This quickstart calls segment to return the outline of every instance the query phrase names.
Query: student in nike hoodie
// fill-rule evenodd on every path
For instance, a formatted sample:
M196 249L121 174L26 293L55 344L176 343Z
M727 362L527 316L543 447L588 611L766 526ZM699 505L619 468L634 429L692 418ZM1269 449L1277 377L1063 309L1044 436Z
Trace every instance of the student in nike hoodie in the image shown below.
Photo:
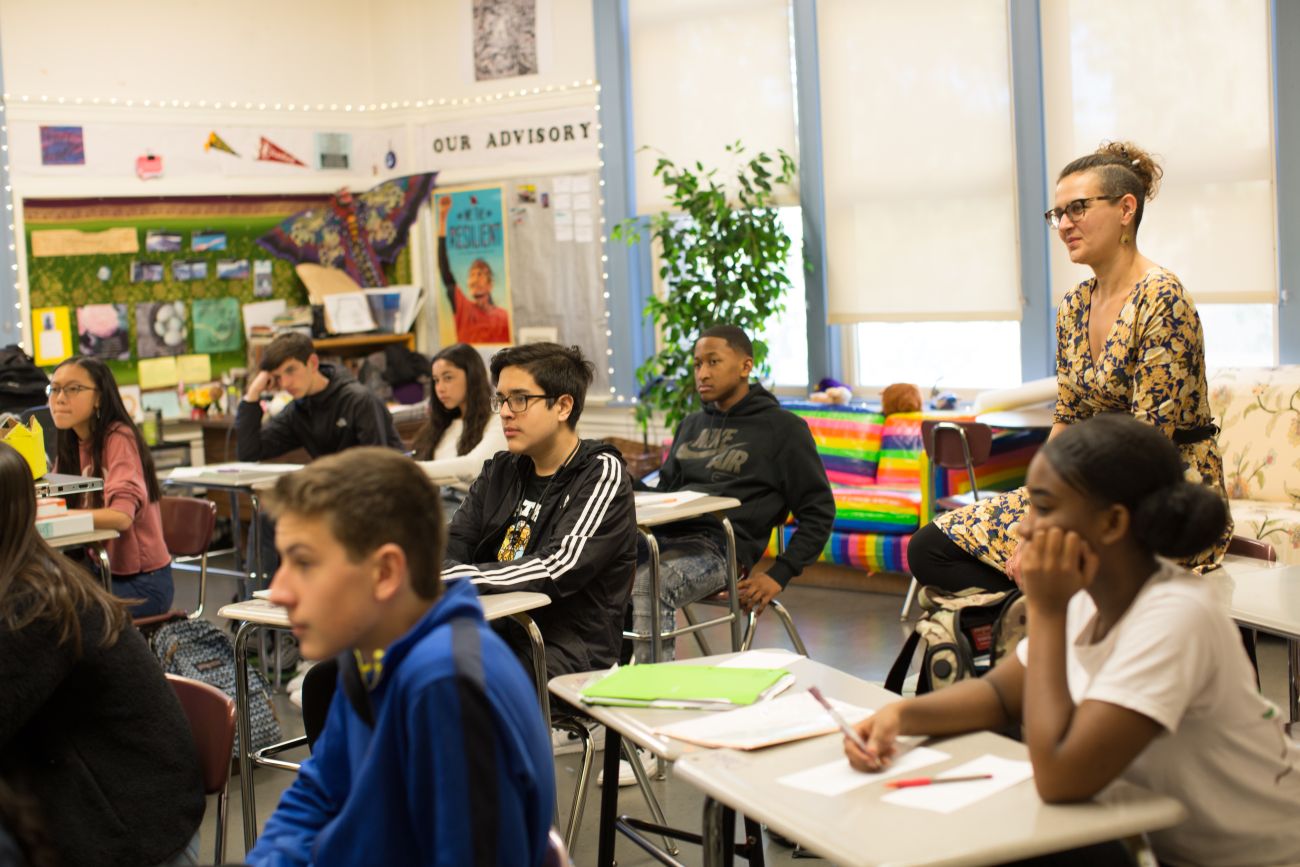
M751 572L738 585L739 603L745 611L762 612L770 601L822 551L831 531L836 509L828 481L806 422L780 406L775 396L749 379L754 364L751 339L737 326L719 325L703 331L694 348L696 388L706 407L688 416L678 428L668 457L661 469L657 491L691 490L740 500L742 504L727 513L736 536L738 566ZM661 629L670 628L677 608L721 590L726 582L725 539L720 522L710 516L654 528L660 551L661 597ZM639 548L637 574L633 592L633 627L640 635L652 632L651 590L646 548ZM752 570L765 550L772 528L783 522L790 512L799 523L783 552L764 573ZM650 641L638 640L635 649L637 661L649 661ZM663 662L675 657L674 641L662 642Z
M418 465L392 450L359 447L315 462L300 472L279 478L267 501L278 519L276 540L284 559L271 587L271 601L284 606L305 657L330 660L337 684L320 737L246 860L254 867L351 867L356 864L539 867L545 858L555 795L551 747L531 680L509 647L488 627L475 590L465 581L442 581L439 572L443 542L442 497Z
M634 576L637 534L631 482L620 454L612 446L578 438L576 430L593 370L578 348L535 342L501 350L491 359L490 370L495 391L490 405L499 415L509 449L488 460L451 522L444 566L445 577L468 577L482 594L516 591L541 592L551 597L550 605L530 612L544 638L548 676L606 668L618 661L623 618ZM526 659L531 654L525 633L513 623L502 624L501 635Z

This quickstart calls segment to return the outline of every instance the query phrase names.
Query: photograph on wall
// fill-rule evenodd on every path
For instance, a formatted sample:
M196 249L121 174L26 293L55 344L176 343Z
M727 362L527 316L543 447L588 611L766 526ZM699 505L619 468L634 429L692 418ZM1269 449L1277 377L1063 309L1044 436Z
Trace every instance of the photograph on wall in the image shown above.
M191 235L191 249L195 252L223 251L227 249L227 236L225 232L202 231L193 231Z
M132 283L153 282L162 282L164 275L163 263L159 262L139 261L132 261L130 268L130 278Z
M273 292L273 264L271 260L259 259L253 261L254 296L260 298L270 298Z
M106 303L80 306L76 313L80 353L105 359L118 360L129 360L130 354L128 309L126 304L114 303Z
M181 301L168 302L149 302L137 304L135 308L137 341L137 357L143 359L178 355L185 352L188 333L186 304Z
M39 366L48 366L56 364L71 356L73 350L69 308L65 306L37 308L32 311L34 343L34 361Z
M225 280L248 279L250 271L248 258L241 259L222 259L217 261L217 275L219 279Z
M181 233L159 230L147 230L146 235L146 252L178 252L182 249L183 241Z
M475 80L482 81L536 74L539 70L537 39L537 0L472 0L473 55Z
M316 133L315 138L317 169L348 169L351 164L351 135L347 133Z
M204 260L193 260L189 261L190 280L202 280L207 279L209 271L208 262Z
M79 126L41 126L39 129L42 165L53 166L85 165L85 158L83 128Z
M191 263L184 260L173 260L170 264L172 276L173 279L179 282L187 282L193 279Z
M233 297L213 299L195 299L192 303L192 310L194 334L194 352L199 353L218 353L238 350L242 344L239 301Z
M499 186L436 191L432 197L437 229L437 249L440 291L438 295L438 320L443 343L504 344L512 342L511 298L506 255L506 226L503 211L503 189Z

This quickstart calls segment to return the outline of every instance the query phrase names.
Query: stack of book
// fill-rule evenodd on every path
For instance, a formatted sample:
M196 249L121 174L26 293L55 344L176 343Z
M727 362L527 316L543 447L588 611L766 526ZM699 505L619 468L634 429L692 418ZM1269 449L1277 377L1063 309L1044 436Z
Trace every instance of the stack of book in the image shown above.
M40 535L48 539L92 532L94 528L91 512L86 510L69 510L64 499L59 497L37 499L37 512L35 526Z

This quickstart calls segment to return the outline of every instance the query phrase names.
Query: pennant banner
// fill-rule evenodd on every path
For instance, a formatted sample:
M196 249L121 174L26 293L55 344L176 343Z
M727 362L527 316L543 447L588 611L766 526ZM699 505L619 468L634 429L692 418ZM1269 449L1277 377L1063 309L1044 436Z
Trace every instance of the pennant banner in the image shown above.
M307 165L299 159L273 143L264 136L260 138L259 152L257 157L258 161L267 161L291 164L305 167Z
M238 156L237 152L229 145L214 131L211 131L204 146L204 150L207 151L214 149L228 153L235 156Z

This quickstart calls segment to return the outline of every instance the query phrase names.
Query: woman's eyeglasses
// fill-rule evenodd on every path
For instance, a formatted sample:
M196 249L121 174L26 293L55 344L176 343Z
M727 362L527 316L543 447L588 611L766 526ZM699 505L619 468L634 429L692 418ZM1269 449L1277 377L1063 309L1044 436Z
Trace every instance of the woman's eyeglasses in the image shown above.
M1044 213L1044 218L1052 229L1059 229L1062 216L1068 215L1072 222L1077 222L1082 218L1093 201L1104 200L1114 200L1120 196L1094 196L1072 200L1063 208L1054 208Z
M65 395L70 399L74 399L84 392L95 391L95 387L89 387L78 384L64 386L48 385L46 389L47 395L51 397L57 397L61 395Z

